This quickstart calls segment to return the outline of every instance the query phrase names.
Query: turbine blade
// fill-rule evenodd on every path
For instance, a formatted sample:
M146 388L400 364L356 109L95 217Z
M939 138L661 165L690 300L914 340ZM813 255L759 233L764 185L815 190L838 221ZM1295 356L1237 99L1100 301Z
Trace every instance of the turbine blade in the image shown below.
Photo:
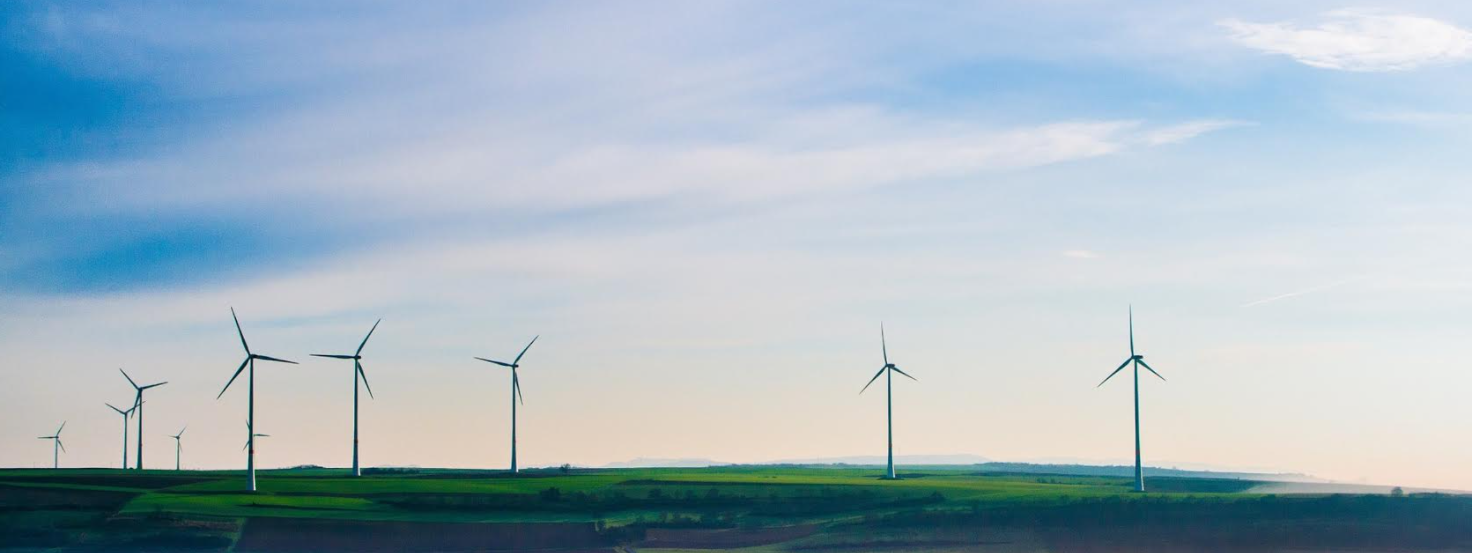
M1100 387L1110 379L1121 371L1135 358L1132 357L1126 360L1114 371L1107 377L1096 386L1096 388Z
M168 383L167 381L163 382L162 382L144 386L141 389L145 390L151 388L164 385Z
M56 442L63 452L67 451L65 447L63 442L57 437Z
M375 399L364 370L360 362L355 359L355 369L363 381L364 385L368 392L371 398Z
M1132 358L1135 354L1135 348L1133 336L1132 311L1132 305L1129 305L1129 335L1130 351Z
M344 359L355 359L355 356L351 355L329 354L308 354L314 356L327 358Z
M119 370L125 377L133 387L138 388L138 386L124 370L120 368Z
M182 436L182 435L187 429L187 425L185 425L181 430L175 437L177 438Z
M250 361L250 357L247 357L221 391L217 396L217 401L225 393L238 376L242 373Z
M231 306L232 319L233 319L239 335L243 347L248 355L250 355L250 351L237 317L235 312Z
M888 368L888 364L885 367L881 368L869 382L861 390L860 395L875 381L876 381L879 376L882 375L885 369Z
M59 436L61 432L64 428L66 424L65 420L61 425L56 432L56 434L59 438Z
M521 393L518 376L513 372L513 385L514 391L521 402L524 406L524 398Z
M1142 360L1139 360L1140 365L1144 366L1146 369L1159 378L1163 381L1167 380L1157 372Z
M257 434L254 436L259 437L270 437L270 435L266 434Z
M885 366L890 365L887 357L887 345L885 337L884 328L882 321L881 323L881 341L882 349L884 360Z
M262 360L290 364L299 364L295 362L283 359L276 358L262 355L254 355L255 358Z
M533 339L518 355L512 363L514 365L519 364L519 362L524 355L526 353L539 337L537 334Z
M494 364L506 367L512 367L512 365L510 364L485 358L475 357L475 359Z
M355 355L360 355L364 347L378 325L378 324L382 322L380 318L373 326L370 331L365 337L358 348Z
M120 414L124 414L126 417L127 413L127 412L124 411L114 406L113 406L109 403L105 403L107 406Z
M916 378L904 372L897 367L891 366L891 369L913 380L918 381Z

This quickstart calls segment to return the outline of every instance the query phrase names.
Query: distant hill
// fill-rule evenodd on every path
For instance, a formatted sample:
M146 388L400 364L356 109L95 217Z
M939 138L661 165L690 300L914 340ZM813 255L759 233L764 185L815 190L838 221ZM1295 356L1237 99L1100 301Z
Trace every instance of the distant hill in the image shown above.
M702 458L636 458L631 460L610 463L603 466L607 468L694 468L731 465L730 464Z
M965 454L949 454L947 455L900 455L895 457L895 465L970 465L987 463L991 460L977 455ZM833 464L856 465L870 465L881 466L887 463L886 457L875 455L873 456L856 456L821 458L780 460L762 464L785 465L824 465Z
M1092 465L989 462L978 464L980 472L1090 476L1133 477L1135 468L1131 465ZM1283 473L1264 473L1176 469L1145 466L1143 470L1146 477L1208 478L1229 479L1240 479L1271 482L1326 482L1325 480L1303 474Z
M973 467L980 473L1005 473L1037 475L1130 477L1135 473L1133 465L1104 465L1061 463L994 462L980 456L968 454L950 454L946 455L907 455L894 457L896 465L903 467L945 466L950 467ZM867 466L882 467L887 463L884 456L847 456L843 457L792 459L758 463L731 463L702 458L641 458L606 464L605 468L693 468L743 465L748 466L799 466L818 467ZM1233 479L1290 483L1326 483L1326 480L1302 474L1237 471L1200 470L1153 467L1144 467L1146 477Z

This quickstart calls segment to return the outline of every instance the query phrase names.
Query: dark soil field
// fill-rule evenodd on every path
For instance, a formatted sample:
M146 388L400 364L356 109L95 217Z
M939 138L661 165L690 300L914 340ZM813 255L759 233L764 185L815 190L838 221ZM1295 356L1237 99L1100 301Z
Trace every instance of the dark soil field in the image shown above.
M611 539L598 533L592 523L443 523L299 519L263 517L250 519L245 525L234 551L290 553L329 552L431 552L508 551L583 551L610 550L615 544Z

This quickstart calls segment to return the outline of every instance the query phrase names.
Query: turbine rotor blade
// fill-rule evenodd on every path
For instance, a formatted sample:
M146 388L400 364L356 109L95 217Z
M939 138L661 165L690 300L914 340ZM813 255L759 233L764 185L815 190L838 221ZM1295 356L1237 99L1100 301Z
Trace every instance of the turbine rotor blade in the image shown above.
M1163 381L1167 381L1167 380L1147 364L1142 360L1138 360L1139 364L1143 366L1150 372L1159 378Z
M521 393L518 376L513 371L513 385L514 391L521 402L524 406L524 398Z
M276 358L263 355L253 355L254 358L262 360L282 363L291 364L299 364L295 362L283 359Z
M231 307L232 319L233 319L239 335L243 347L248 355L250 355L250 351L239 322L233 307Z
M861 390L860 394L867 390L867 389L879 376L883 374L885 370L890 366L887 365L881 368L867 384Z
M1120 366L1107 377L1096 386L1096 388L1100 387L1110 379L1124 369L1130 362L1134 360L1134 357L1131 357L1123 362Z
M127 413L127 412L120 409L114 406L113 406L109 403L105 403L107 406L120 414L124 414L126 417Z
M238 376L244 371L251 358L247 357L221 391L217 396L217 401L225 393Z
M142 387L141 390L145 390L151 388L164 385L168 383L167 381L163 382L162 382L149 385L145 386Z
M360 362L355 359L355 369L363 380L364 385L368 392L371 398L375 399L364 370Z
M137 390L138 386L124 370L120 368L119 370L132 386Z
M1130 351L1132 358L1135 354L1135 348L1133 336L1132 311L1132 305L1129 305L1129 335Z
M57 445L60 446L61 450L66 453L66 449L63 442L58 437L56 440Z
M891 369L896 372L913 380L918 381L916 378L904 372L897 367L891 365Z
M354 359L357 357L353 355L331 354L314 354L316 353L308 355L326 358L343 359Z
M56 434L59 438L59 436L61 432L64 428L66 424L65 420L61 425L56 432Z
M888 366L889 362L887 356L887 345L885 337L884 327L881 321L881 341L882 349L884 360L885 365Z
M355 354L356 355L360 355L364 347L378 325L378 324L382 322L380 318L373 326L360 344Z
M539 337L537 334L533 339L518 355L512 363L513 365L517 365L521 359Z
M513 365L506 363L489 359L478 357L474 357L475 359L494 364L506 367L512 367Z

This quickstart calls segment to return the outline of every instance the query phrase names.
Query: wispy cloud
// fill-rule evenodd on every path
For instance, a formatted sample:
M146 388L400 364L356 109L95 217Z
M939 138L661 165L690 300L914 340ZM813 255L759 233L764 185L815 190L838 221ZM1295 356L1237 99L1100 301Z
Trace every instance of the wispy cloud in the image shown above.
M1345 285L1363 280L1368 277L1362 276L1341 280L1318 286L1286 293L1249 302L1242 305L1239 307L1247 308L1313 293L1325 291Z
M1253 125L1253 122L1227 119L1203 119L1184 122L1157 128L1144 133L1143 138L1147 145L1156 146L1171 144L1186 141L1204 134L1231 128Z
M1286 55L1303 64L1321 68L1362 72L1408 70L1429 65L1460 62L1472 58L1472 33L1451 23L1427 17L1369 10L1345 9L1323 13L1323 21L1313 26L1287 22L1259 23L1233 19L1218 22L1230 32L1233 39L1248 47L1269 53Z

